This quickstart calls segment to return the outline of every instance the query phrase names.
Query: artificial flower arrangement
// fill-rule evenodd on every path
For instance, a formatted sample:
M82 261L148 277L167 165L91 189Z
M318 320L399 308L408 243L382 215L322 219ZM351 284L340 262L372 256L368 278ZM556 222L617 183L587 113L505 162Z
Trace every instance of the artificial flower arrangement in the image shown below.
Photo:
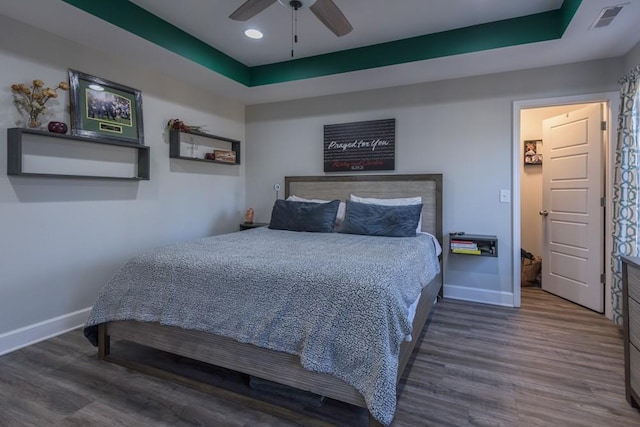
M193 131L196 132L202 132L205 126L192 125L188 125L179 119L172 119L168 121L167 126L169 130L177 130L188 133Z
M53 88L48 87L44 87L44 82L41 80L33 80L32 84L30 87L25 84L12 84L11 87L14 97L14 102L18 110L26 112L29 116L28 126L34 128L40 126L39 117L42 114L47 115L46 104L51 98L58 98L57 89L65 91L69 89L69 85L65 82L60 82L57 87Z

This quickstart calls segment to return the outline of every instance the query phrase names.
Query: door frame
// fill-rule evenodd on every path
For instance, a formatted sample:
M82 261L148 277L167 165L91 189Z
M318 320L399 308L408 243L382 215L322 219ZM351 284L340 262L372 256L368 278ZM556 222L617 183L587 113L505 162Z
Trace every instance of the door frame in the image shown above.
M605 155L604 167L605 171L604 188L605 206L604 219L605 223L604 238L605 297L604 304L606 317L612 319L611 290L612 277L610 262L612 239L608 238L611 234L612 193L611 189L613 181L613 166L615 146L615 134L617 130L617 123L614 119L619 111L619 92L605 92L599 93L527 100L514 101L512 113L512 190L512 270L513 274L512 281L513 307L521 307L521 286L520 282L521 268L521 252L521 221L520 166L520 156L521 110L526 109L575 104L604 103L604 114L607 120L608 128L604 135Z

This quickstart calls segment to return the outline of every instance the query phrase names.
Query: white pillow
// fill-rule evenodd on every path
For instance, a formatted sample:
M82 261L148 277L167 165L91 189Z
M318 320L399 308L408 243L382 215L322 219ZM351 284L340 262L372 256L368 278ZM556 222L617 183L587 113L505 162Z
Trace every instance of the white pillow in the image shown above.
M356 196L352 194L350 196L350 201L368 204L373 204L389 206L413 205L422 203L422 198L419 196L415 197L401 198L384 199L374 198L365 198ZM416 232L419 233L422 231L422 212L417 226Z
M335 226L338 227L340 226L345 217L346 205L344 202L340 202L336 218ZM292 195L285 200L289 201L304 202L317 203L329 203L329 200L313 199L307 199Z

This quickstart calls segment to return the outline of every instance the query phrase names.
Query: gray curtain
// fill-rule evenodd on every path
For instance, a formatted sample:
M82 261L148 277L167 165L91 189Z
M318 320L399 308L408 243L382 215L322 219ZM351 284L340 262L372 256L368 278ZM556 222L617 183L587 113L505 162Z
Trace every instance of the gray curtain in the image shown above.
M622 297L621 256L639 256L638 245L639 241L638 230L640 198L638 196L639 189L640 160L638 156L640 149L638 145L640 134L640 94L639 90L640 66L638 64L630 73L620 80L621 86L621 97L620 110L618 118L617 141L615 157L613 193L613 231L612 270L613 274L612 295L613 321L617 324L622 324Z

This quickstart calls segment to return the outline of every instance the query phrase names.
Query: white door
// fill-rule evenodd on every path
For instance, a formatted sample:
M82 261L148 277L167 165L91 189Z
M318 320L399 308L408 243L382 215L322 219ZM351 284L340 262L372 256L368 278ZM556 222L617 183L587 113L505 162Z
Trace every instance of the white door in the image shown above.
M603 195L603 154L602 108L600 104L595 104L582 109L543 121L543 199L541 217L543 222L542 289L598 312L604 312L604 285L601 279L603 272L603 209L601 202Z

